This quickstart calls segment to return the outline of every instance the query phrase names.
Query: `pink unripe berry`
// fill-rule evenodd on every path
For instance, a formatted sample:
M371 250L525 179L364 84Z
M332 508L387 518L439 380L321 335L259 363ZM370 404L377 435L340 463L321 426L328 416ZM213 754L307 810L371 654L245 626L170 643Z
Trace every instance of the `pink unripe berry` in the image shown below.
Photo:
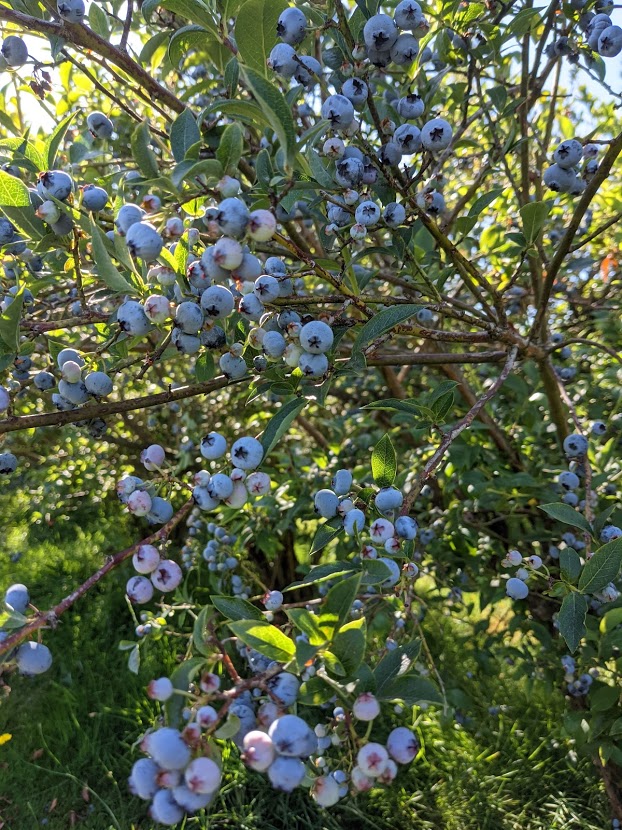
M151 582L143 576L131 577L126 586L126 593L131 602L137 604L144 604L148 602L152 599L154 590Z
M272 213L265 209L257 209L250 214L247 229L249 235L253 240L261 242L269 241L273 236L276 231L277 225L276 220Z
M360 749L357 756L357 763L363 773L368 776L374 778L380 776L389 758L386 748L382 745L371 741Z
M204 729L212 726L218 719L218 713L211 705L204 705L197 712L197 723Z
M147 514L151 510L152 500L149 494L143 490L136 490L129 495L127 502L128 510L134 515L139 517Z
M214 792L218 789L221 779L221 772L219 767L212 759L204 757L200 757L191 762L186 769L185 774L185 783L192 792L205 794Z
M376 697L370 691L360 694L354 703L352 710L354 717L362 721L370 721L376 718L380 712L380 706Z
M351 777L352 784L355 790L359 792L365 792L369 790L373 787L373 779L366 775L359 766L355 766L352 770Z
M160 561L160 555L157 549L152 545L141 545L133 556L132 561L134 567L137 572L141 574L148 574L154 571Z
M320 807L327 807L334 806L339 800L339 785L335 779L331 776L321 776L315 780L311 790L311 795Z
M159 324L163 323L170 317L170 302L164 295L152 295L145 301L143 306L145 314L152 323Z
M174 590L178 587L182 580L183 575L180 567L174 560L162 560L151 575L151 580L155 588L163 592L169 592Z
M257 730L252 730L246 734L243 740L243 745L244 753L242 757L245 763L252 769L259 772L264 772L272 763L275 757L276 753L274 745L270 737L264 732Z
M220 688L221 682L219 676L211 672L205 672L201 677L199 684L202 691L208 694L214 693Z
M147 696L154 700L163 701L167 700L174 694L174 687L171 681L168 677L163 677L149 681L147 689Z

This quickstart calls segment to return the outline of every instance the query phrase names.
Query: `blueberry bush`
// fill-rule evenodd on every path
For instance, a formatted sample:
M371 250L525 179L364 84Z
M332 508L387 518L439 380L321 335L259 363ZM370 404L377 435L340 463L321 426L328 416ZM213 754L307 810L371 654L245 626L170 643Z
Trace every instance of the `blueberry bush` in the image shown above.
M512 675L565 700L564 738L595 764L616 821L622 820L622 641L620 459L620 192L619 71L622 31L608 0L555 0L537 9L531 0L418 2L239 0L57 0L13 0L0 5L0 237L2 297L0 323L0 483L5 492L28 491L30 523L84 522L84 489L132 529L133 544L117 551L46 611L23 583L6 584L0 619L1 677L43 675L54 663L55 627L75 604L87 614L92 590L114 570L122 572L134 637L117 642L134 674L166 638L175 644L176 668L150 680L145 695L161 704L158 718L136 744L127 797L143 799L153 821L170 827L206 809L224 784L222 755L235 752L278 791L304 788L321 808L391 785L424 752L420 713L433 706L452 719L465 705L427 621L439 613L467 621L477 607L478 660L500 654Z

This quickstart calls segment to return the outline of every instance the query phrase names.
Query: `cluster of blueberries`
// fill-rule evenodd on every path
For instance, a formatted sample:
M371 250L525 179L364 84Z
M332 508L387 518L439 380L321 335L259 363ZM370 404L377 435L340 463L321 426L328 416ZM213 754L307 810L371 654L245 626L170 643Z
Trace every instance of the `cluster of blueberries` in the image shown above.
M573 433L564 439L563 448L569 463L569 469L561 472L557 478L557 484L562 496L562 502L580 510L585 509L585 499L580 500L576 492L585 478L585 461L589 447L588 439L582 433ZM502 562L503 567L518 568L514 575L506 581L506 593L513 600L523 600L529 595L528 579L532 573L541 570L543 563L540 555L531 555L525 559L518 550L510 550ZM595 610L603 604L615 601L621 594L613 583L609 584L591 598L591 605ZM600 542L604 544L622 537L622 528L609 524L604 526L600 534ZM585 542L569 531L563 534L561 538L563 543L577 551L581 551L586 547ZM594 421L591 430L593 437L603 437L607 431L607 425L601 421ZM548 551L550 557L555 560L559 559L559 546L551 545ZM593 507L597 502L597 495L593 490L590 494Z
M564 672L564 680L567 685L566 687L569 694L574 697L579 697L587 695L591 686L598 674L598 669L592 668L588 673L584 673L576 677L576 664L574 659L570 655L566 655L560 659Z
M418 522L408 515L397 515L403 503L403 493L397 488L392 486L381 488L373 498L377 516L369 521L362 507L356 506L356 496L353 492L353 477L349 470L341 469L335 472L332 482L332 489L321 489L314 494L314 506L316 514L325 519L330 520L340 517L346 535L361 543L360 556L362 560L377 559L387 567L389 574L381 584L382 589L393 587L400 579L401 573L411 579L416 577L419 569L414 561L406 561L401 570L393 556L404 556L402 550L404 543L411 542L418 536ZM379 545L387 555L379 555ZM363 534L369 536L368 540L363 541Z
M238 648L257 680L252 689L230 689L224 693L220 691L221 677L211 672L203 672L199 681L180 691L194 699L183 711L185 726L181 729L163 726L145 735L140 747L149 757L135 761L129 780L132 794L151 802L150 816L163 825L173 825L208 805L220 787L222 777L218 752L211 740L226 715L235 716L238 729L231 739L241 752L242 759L249 768L266 775L275 789L289 793L301 785L309 786L311 797L322 807L333 806L350 792L364 792L375 786L392 784L398 772L398 765L410 764L417 756L420 746L415 734L405 727L393 728L382 743L356 737L355 763L349 771L342 770L343 758L330 759L329 750L351 741L358 725L367 727L367 735L381 711L380 703L371 692L360 693L353 702L349 713L334 699L322 705L323 711L330 710L329 718L312 726L301 716L288 711L297 704L300 683L297 677L252 649L239 643ZM151 699L166 702L177 692L169 677L152 680L146 692ZM224 707L216 708L225 699ZM272 600L266 597L266 607Z
M594 177L599 167L597 159L599 151L599 145L592 143L584 145L575 138L562 141L558 146L553 155L553 163L543 171L543 182L552 191L578 196L582 194L587 184ZM581 170L578 169L581 164L583 165Z
M12 651L5 657L10 663L14 663L21 674L28 676L35 676L45 672L52 666L52 654L45 644L32 640L24 642ZM28 621L26 615L30 605L30 598L27 586L20 583L16 583L9 586L5 593L0 610L8 612L9 617L4 627L0 624L0 645L8 639L9 635L20 627L20 623L24 624Z
M558 37L547 46L545 51L548 57L567 57L570 62L575 64L578 60L581 48L586 46L592 53L596 53L601 57L607 59L615 57L622 51L622 28L613 24L610 14L614 8L614 4L608 0L597 0L592 10L586 10L587 0L571 0L569 6L571 19L578 11L582 12L577 22L579 31L583 37L577 37L578 31L572 30ZM590 62L588 57L588 67Z
M432 118L417 126L414 122L421 119L425 111L424 99L416 91L390 99L396 120L384 119L379 130L380 144L373 159L354 145L347 146L344 139L355 137L362 125L355 115L369 104L375 91L373 83L366 78L370 64L380 68L410 66L419 53L419 40L426 35L430 28L419 4L413 0L401 0L392 17L382 13L375 14L366 23L363 30L364 45L353 47L354 64L338 65L330 80L338 91L325 97L321 109L321 117L326 121L330 132L323 145L323 154L334 166L334 180L344 194L329 199L326 232L330 236L348 228L351 239L362 241L381 221L387 228L396 228L407 221L406 205L390 201L382 209L375 201L359 193L359 189L377 183L380 169L391 168L396 172L403 159L423 150L438 154L449 147L453 134L451 125L443 118ZM281 41L271 50L267 66L286 80L294 80L309 90L322 81L322 67L315 57L298 54L295 49L306 38L307 21L301 9L288 8L279 16L277 34ZM431 215L441 215L445 209L445 201L437 181L427 185L417 197L417 206ZM329 67L332 62L327 53L325 59Z

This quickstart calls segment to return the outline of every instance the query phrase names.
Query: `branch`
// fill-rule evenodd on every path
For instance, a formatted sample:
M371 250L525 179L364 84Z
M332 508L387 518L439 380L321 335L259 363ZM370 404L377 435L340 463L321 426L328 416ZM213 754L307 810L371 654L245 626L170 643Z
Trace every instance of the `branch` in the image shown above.
M140 409L150 408L175 401L212 392L250 379L246 376L240 379L230 380L223 377L213 380L186 386L160 393L103 404L98 403L90 404L72 410L8 418L0 421L0 434L44 426L58 426L96 418L104 418L108 415Z
M464 417L445 434L443 440L417 477L412 488L405 499L400 514L404 515L408 514L416 498L425 482L439 465L452 443L465 429L469 427L482 409L497 393L511 372L518 353L518 349L515 345L511 350L501 373L490 389L479 398Z
M165 540L181 520L188 514L194 503L191 498L175 513L171 519L156 532L109 558L107 562L52 609L36 614L27 624L0 643L0 655L7 653L37 630L49 625L55 626L59 617L65 612L79 599L83 596L108 573L134 554L141 545L152 544Z
M0 20L12 23L20 29L60 38L76 46L89 50L108 59L151 94L152 98L160 101L176 112L182 112L185 108L184 103L166 88L159 83L125 52L114 46L83 24L73 24L48 21L27 15L2 5L0 9Z
M367 364L371 366L398 366L421 365L467 364L490 363L499 362L507 357L507 351L489 351L485 352L459 353L442 353L438 352L430 353L425 352L376 354L373 358L367 358Z

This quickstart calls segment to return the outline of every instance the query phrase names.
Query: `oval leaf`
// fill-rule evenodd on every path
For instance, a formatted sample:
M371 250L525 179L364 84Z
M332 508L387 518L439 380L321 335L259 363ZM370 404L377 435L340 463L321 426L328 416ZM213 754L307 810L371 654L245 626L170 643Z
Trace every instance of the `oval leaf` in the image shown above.
M616 578L622 565L622 539L616 539L601 547L586 563L579 579L578 588L585 593L593 593L601 590Z
M393 484L397 471L397 460L395 450L389 436L385 435L378 443L372 452L371 465L374 482L380 487L388 487Z

